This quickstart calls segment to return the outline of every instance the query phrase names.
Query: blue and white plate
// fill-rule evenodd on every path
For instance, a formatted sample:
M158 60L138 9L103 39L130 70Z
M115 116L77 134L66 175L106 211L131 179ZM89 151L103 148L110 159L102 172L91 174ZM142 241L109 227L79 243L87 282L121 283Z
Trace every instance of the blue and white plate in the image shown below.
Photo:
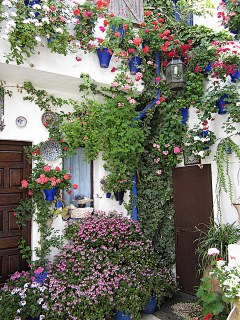
M56 121L58 120L57 116L54 112L50 111L45 112L42 116L42 121L43 125L48 125L48 127L52 127L52 124Z
M26 126L27 122L26 118L22 116L19 116L16 120L16 124L19 128L20 126L21 128Z
M59 158L62 154L61 145L56 141L46 141L42 146L40 150L40 154L42 158L49 161L53 161Z

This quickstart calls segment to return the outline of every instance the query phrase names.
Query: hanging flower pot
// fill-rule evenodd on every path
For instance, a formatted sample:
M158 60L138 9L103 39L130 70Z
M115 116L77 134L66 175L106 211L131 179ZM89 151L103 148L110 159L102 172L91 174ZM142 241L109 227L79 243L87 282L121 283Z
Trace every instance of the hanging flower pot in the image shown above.
M240 79L240 67L239 65L239 69L235 70L234 74L230 74L231 78L231 82L236 83L237 81L235 80Z
M119 33L122 40L121 39L121 44L123 42L123 38L125 33L125 29L124 31L123 26L122 26L117 29L118 31L117 32ZM116 32L116 26L113 26L111 27L114 33Z
M105 47L106 48L101 49L99 48L97 49L97 53L99 60L101 69L102 68L108 68L112 55L110 54L109 49Z
M62 201L56 201L55 204L55 208L62 208Z
M130 74L135 75L138 71L139 73L139 66L141 65L142 59L142 58L135 56L129 61Z
M131 314L129 313L130 314L125 314L125 313L120 311L116 311L116 320L131 320Z
M116 201L123 201L124 193L124 191L117 191L119 192L114 192L114 194Z
M48 190L44 189L43 191L44 191L46 197L45 200L48 201L53 201L54 199L54 197L57 191L58 187L53 188L55 189Z
M236 41L238 36L239 31L237 30L230 30L231 33L235 35L234 38Z
M111 197L111 193L106 193L106 198L110 198Z
M211 73L212 65L213 67L213 62L209 62L207 66L205 68L205 72L207 75L210 71Z
M188 109L187 108L183 108L181 109L182 117L183 117L182 124L186 125L186 123L188 115Z
M154 296L152 296L150 300L147 302L147 306L143 311L144 314L151 314L155 312L157 307L157 298L155 294Z
M29 6L33 7L34 4L39 4L39 1L38 0L34 0L30 1L29 0L25 0L24 2L25 6L31 5ZM36 17L40 14L37 12L34 13L35 17Z
M219 109L218 114L226 114L226 110L224 110L224 106L229 103L228 102L223 100L229 97L227 96L229 95L225 94L220 98L221 99L217 101L216 106L218 106Z

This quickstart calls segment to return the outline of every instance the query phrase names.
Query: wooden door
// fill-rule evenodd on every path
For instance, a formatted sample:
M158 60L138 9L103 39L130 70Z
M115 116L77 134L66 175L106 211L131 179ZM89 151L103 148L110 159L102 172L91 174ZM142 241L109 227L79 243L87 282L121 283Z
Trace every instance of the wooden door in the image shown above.
M199 226L200 223L208 224L210 221L210 217L213 209L212 194L211 164L200 166L193 166L177 168L173 169L173 185L174 203L175 215L174 219L175 227L175 241L176 263L176 270L179 277L180 290L184 292L194 294L196 291L196 286L199 286L201 276L197 272L198 257L195 253L197 243L193 241L199 238L199 233L195 231L195 226Z
M27 269L27 264L21 257L20 250L18 247L18 243L22 235L26 241L26 245L30 245L31 226L30 221L26 222L26 226L20 227L16 224L16 218L14 215L14 209L16 209L21 199L25 200L27 196L27 190L20 189L22 180L27 179L30 173L31 167L24 152L23 147L31 145L31 143L27 142L6 141L0 140L0 284L4 283L8 277L16 271L20 272Z

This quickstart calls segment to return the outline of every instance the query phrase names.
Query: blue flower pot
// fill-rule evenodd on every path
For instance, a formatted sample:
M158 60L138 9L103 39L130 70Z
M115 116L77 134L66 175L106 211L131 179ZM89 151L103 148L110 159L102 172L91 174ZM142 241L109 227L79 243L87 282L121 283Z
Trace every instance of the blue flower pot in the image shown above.
M229 31L235 35L234 38L236 41L238 36L239 31L237 30L231 30Z
M25 0L24 2L25 6L26 6L30 5L31 7L35 4L39 4L39 1L38 0L34 0L30 1L29 0ZM36 17L40 14L37 12L34 13L35 17Z
M125 314L125 313L120 311L116 311L116 315L114 316L116 316L116 320L131 320L131 314L129 313L130 314Z
M106 193L106 198L110 198L111 197L111 193Z
M109 51L108 53L108 48L99 49L101 48L97 49L97 53L99 60L101 69L102 68L108 68L112 55L111 55Z
M117 191L119 192L114 192L114 194L116 201L123 201L124 193L124 191Z
M53 188L55 189L47 190L45 189L43 190L46 196L46 199L44 200L49 201L53 201L54 199L54 197L57 191L58 187Z
M183 108L181 109L182 117L183 117L182 124L186 125L186 123L188 115L188 109L187 108Z
M123 38L125 33L125 30L123 30L123 26L121 27L119 27L117 32L120 34L121 40L121 44L123 42ZM115 34L116 30L115 32L116 29L116 26L112 26L112 29Z
M139 70L139 66L141 65L142 59L142 58L135 56L129 61L130 74L135 75Z
M224 105L228 104L228 102L223 100L226 98L228 98L228 96L229 95L225 94L219 99L221 100L217 101L216 106L218 106L219 109L218 114L226 114L226 110L224 110L224 108L223 104L226 104Z
M239 69L235 70L234 74L230 74L231 78L231 82L236 83L236 80L239 79L240 79L240 67L239 65Z
M61 201L57 201L56 203L55 201L55 207L57 208L61 208L62 206L62 202Z
M157 298L155 294L154 296L152 296L150 300L147 302L147 306L146 309L143 310L143 313L146 314L151 314L155 312L157 307Z
M207 66L205 68L205 72L206 74L210 72L211 72L212 67L213 63L214 62L209 62Z

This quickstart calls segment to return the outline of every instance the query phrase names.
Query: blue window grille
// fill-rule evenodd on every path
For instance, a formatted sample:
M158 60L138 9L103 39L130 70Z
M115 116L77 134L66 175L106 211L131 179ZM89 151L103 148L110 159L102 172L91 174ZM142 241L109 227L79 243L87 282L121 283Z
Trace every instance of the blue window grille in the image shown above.
M177 9L174 10L174 14L176 21L181 22L181 17L179 13L180 11L180 9L179 9L177 4L178 0L172 0L176 6L175 8ZM186 21L184 21L187 25L192 26L193 26L193 16L189 17Z

